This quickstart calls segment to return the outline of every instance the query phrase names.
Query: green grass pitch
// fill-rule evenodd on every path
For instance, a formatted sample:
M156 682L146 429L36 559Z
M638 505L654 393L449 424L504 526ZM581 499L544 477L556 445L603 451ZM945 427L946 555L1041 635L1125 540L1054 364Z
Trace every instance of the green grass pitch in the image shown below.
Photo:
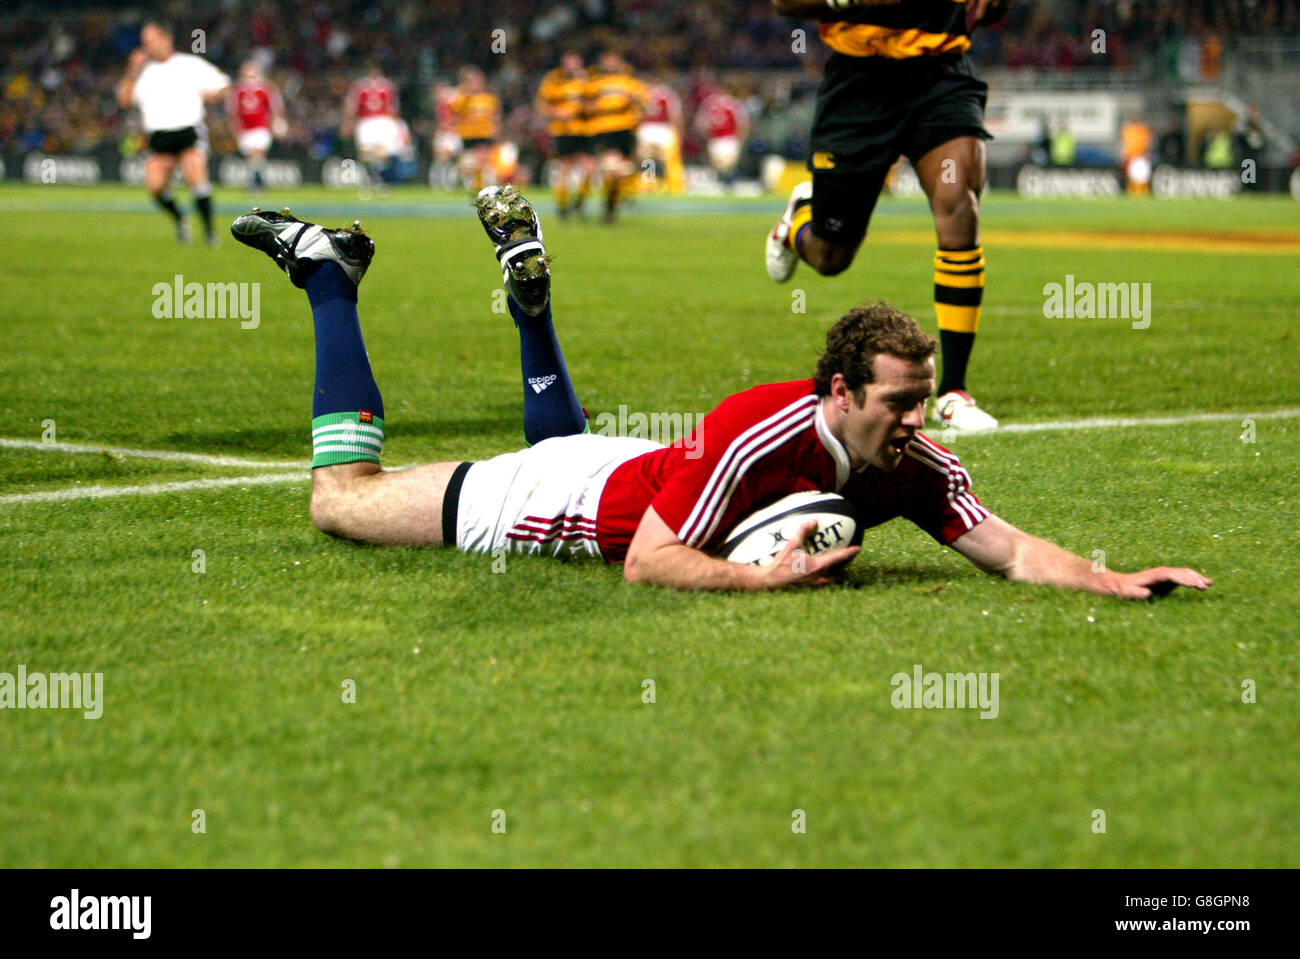
M233 242L181 249L136 189L0 188L1 438L228 456L214 463L7 444L0 452L0 671L102 672L103 717L66 710L0 710L0 865L875 865L1300 866L1296 475L1300 460L1298 206L1284 199L1186 202L984 200L987 300L970 386L1007 426L1106 417L1170 418L1160 425L1008 432L953 441L984 503L1011 522L1123 570L1161 564L1196 566L1216 580L1211 592L1133 604L994 581L901 520L872 531L845 587L765 595L693 594L627 586L617 566L509 558L507 565L446 551L361 548L329 540L309 526L305 472L281 471L284 480L151 491L157 485L276 474L240 460L307 463L313 356L308 305L266 258ZM619 228L557 222L546 197L538 199L554 260L556 325L588 411L701 412L748 385L809 375L828 325L852 304L883 297L933 328L930 222L920 202L884 200L855 266L832 280L803 269L779 288L762 271L762 239L782 201L642 201ZM387 464L486 457L522 445L517 340L509 319L491 311L500 276L468 200L412 189L373 199L302 189L263 202L337 224L361 216L379 249L359 304L368 347L388 408ZM918 664L928 671L998 673L1000 713L892 708L890 677ZM152 288L180 274L188 281L260 283L260 326L245 331L237 318L156 318ZM1138 331L1128 319L1045 319L1043 286L1075 281L1151 283L1151 326ZM96 486L145 487L127 496L41 500L33 495ZM223 225L251 201L228 189L216 195Z

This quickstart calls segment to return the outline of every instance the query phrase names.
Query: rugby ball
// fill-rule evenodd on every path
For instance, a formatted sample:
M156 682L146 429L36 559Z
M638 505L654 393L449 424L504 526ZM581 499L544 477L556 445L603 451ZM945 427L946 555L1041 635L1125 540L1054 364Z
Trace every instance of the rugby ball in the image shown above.
M773 563L786 544L797 536L800 527L810 520L817 520L817 529L806 538L805 545L808 553L813 555L842 546L860 545L863 533L854 508L845 498L835 493L810 491L789 495L745 518L727 535L719 551L720 557L742 564L765 566Z

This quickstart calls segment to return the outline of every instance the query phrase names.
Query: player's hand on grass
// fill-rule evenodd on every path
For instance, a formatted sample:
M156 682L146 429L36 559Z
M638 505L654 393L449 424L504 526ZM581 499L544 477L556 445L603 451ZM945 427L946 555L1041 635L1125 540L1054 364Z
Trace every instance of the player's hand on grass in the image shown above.
M764 570L769 588L779 588L787 586L821 586L833 584L842 576L845 566L861 551L859 546L841 547L816 554L808 553L805 540L818 529L816 520L809 520L800 527L797 535L785 545L774 564Z
M1146 599L1167 594L1179 585L1204 591L1212 584L1212 580L1195 570L1187 568L1158 567L1127 574L1116 574L1113 592L1117 597L1127 599Z

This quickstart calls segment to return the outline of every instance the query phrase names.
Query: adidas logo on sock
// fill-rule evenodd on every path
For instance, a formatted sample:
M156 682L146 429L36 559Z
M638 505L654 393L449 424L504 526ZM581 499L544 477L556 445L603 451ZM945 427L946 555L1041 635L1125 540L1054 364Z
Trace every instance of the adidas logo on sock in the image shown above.
M535 393L539 394L545 390L557 380L557 373L545 376L528 378L528 382L533 388Z

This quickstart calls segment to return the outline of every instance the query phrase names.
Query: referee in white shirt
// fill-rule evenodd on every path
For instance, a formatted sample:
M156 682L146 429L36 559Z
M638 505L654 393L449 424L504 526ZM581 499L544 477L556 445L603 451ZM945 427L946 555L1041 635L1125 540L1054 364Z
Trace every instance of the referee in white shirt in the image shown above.
M131 53L127 73L117 88L117 101L122 108L139 107L149 147L145 168L145 185L160 206L173 216L179 241L190 241L188 216L180 210L170 194L169 185L175 167L178 162L203 222L208 245L218 243L212 226L211 185L208 177L204 105L222 98L231 82L228 76L200 56L175 52L171 31L156 22L148 22L141 31L141 47Z

